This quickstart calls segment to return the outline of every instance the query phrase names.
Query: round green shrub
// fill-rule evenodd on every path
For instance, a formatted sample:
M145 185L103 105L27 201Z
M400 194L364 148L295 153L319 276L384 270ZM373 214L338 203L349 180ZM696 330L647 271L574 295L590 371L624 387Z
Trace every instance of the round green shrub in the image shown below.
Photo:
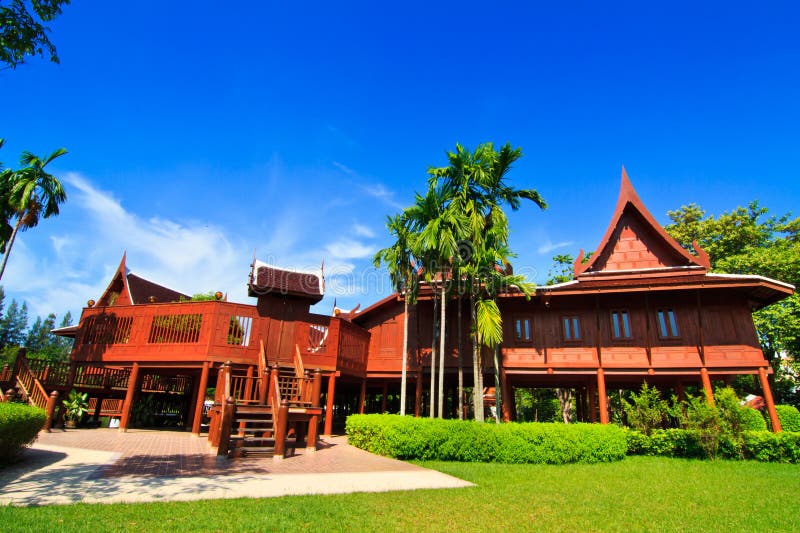
M767 429L767 425L763 415L759 410L748 407L743 407L740 412L741 414L741 423L743 431L764 431Z
M800 432L800 411L795 407L791 405L776 405L775 407L781 426L782 431L796 432Z
M23 404L11 402L0 403L0 462L7 462L12 459L26 446L33 442L46 421L46 412L42 409Z

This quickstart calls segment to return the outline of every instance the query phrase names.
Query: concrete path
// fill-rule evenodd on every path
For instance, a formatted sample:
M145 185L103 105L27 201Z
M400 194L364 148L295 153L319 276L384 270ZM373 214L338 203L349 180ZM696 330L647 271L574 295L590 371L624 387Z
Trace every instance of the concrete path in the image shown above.
M278 461L268 458L249 458L229 460L212 455L205 439L192 437L186 433L158 431L134 431L122 434L114 430L71 430L41 435L38 442L25 452L24 461L0 471L0 505L49 505L53 504L179 501L220 498L261 497L307 494L321 494L466 487L473 484L442 473L368 453L348 445L344 437L326 438L321 449L314 454L300 454Z

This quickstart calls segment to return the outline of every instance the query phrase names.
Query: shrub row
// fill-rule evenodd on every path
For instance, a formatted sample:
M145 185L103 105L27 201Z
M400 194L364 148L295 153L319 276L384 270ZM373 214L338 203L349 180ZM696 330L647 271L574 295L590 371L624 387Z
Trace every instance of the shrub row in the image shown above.
M776 405L775 408L783 431L796 432L800 432L800 411L795 407L791 405Z
M800 462L800 432L773 433L768 431L744 431L738 439L725 434L717 435L697 430L671 429L663 430L654 430L648 435L638 431L628 429L626 431L628 455L652 455L689 458L705 458L718 456L729 459L752 459L760 461L795 463ZM716 442L708 442L714 438ZM709 450L715 451L712 455Z
M626 435L623 429L613 425L542 423L491 424L468 421L405 417L394 415L370 414L348 416L346 430L350 444L374 453L400 459L437 460L449 461L550 464L609 462L623 459L627 449Z
M6 462L14 458L22 448L32 443L43 426L46 419L45 410L23 404L10 402L0 403L0 462Z

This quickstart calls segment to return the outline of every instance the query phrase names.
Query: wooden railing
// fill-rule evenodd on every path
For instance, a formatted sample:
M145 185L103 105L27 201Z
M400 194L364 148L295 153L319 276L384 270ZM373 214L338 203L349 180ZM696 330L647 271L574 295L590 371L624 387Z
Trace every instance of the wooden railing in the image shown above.
M295 327L295 343L307 368L319 368L327 371L332 370L344 370L348 373L364 377L366 371L369 341L369 332L343 319L318 315L310 315L305 322L296 322Z
M261 321L255 306L216 301L208 301L91 308L84 308L73 350L73 359L90 361L163 360L165 353L178 360L232 360L236 362L254 361L259 348L254 335Z
M23 388L23 393L31 404L46 410L49 396L42 385L28 366L24 358L20 360L19 371L17 375L18 384Z
M99 415L102 416L119 416L122 412L124 400L120 399L114 399L110 398L100 399L92 397L88 401L88 410L89 414L93 414L97 412L98 401L101 401Z
M129 381L131 370L130 368L112 368L89 365L76 365L75 375L73 385L77 387L96 388L126 389Z

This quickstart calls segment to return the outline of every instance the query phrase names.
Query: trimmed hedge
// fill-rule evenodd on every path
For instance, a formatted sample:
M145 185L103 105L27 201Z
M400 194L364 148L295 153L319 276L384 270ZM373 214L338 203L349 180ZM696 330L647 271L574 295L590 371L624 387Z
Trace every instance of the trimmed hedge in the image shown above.
M728 459L751 459L761 461L793 463L800 463L800 432L790 432L774 433L767 431L744 431L739 440L727 435L719 435L717 456ZM716 438L697 430L670 429L664 430L655 430L649 435L633 430L627 429L626 433L629 455L645 455L690 458L708 458L708 448L703 446L703 438Z
M623 429L612 425L544 423L518 423L496 424L467 421L404 417L397 415L370 414L366 415L353 415L347 418L346 430L349 444L374 453L400 459L435 460L470 462L525 463L550 464L610 462L623 459L627 449L626 436Z
M791 405L776 405L775 407L781 426L782 431L800 432L800 411L795 407Z
M46 412L42 409L23 404L11 402L0 403L0 462L6 462L14 458L22 448L32 443L43 426L46 420Z
M767 431L767 424L765 418L759 410L747 407L741 408L741 423L743 431Z

